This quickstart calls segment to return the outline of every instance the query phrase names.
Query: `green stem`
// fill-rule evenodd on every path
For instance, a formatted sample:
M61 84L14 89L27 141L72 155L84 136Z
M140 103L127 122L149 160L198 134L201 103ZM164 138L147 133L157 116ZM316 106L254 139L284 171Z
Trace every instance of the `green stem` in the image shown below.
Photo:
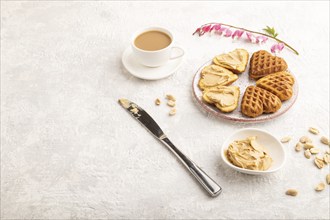
M220 24L225 26L230 27L237 29L244 30L244 31L253 33L265 36L273 39L284 44L285 46L289 48L297 55L299 55L298 51L297 51L291 46L282 40L281 40L277 38L260 32L249 30L244 28L238 27L235 26L222 23L208 23L201 26L202 27L207 25L216 24Z

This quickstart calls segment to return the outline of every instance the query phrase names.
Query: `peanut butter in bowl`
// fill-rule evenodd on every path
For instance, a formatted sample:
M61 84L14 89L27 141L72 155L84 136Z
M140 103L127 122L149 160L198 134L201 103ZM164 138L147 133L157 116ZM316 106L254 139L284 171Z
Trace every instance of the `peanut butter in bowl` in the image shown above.
M235 170L241 172L249 174L257 175L261 175L271 173L276 171L283 167L286 157L286 153L282 144L278 139L268 132L260 129L250 128L245 128L237 131L225 140L222 146L222 151L221 156L226 165Z
M226 155L229 161L234 165L241 168L252 170L265 170L269 169L272 163L272 159L267 152L267 150L257 142L257 136L252 136L242 140L238 140L231 143L226 151Z

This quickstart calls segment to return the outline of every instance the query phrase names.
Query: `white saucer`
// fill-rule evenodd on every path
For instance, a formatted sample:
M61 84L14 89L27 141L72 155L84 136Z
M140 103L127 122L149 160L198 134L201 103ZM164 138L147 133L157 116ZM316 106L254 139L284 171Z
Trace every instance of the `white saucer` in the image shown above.
M156 80L165 78L173 74L177 71L181 64L183 59L183 57L178 58L173 60L169 60L168 63L160 67L147 67L138 63L133 54L132 51L131 47L128 47L124 52L122 56L122 62L127 71L135 77L147 80Z

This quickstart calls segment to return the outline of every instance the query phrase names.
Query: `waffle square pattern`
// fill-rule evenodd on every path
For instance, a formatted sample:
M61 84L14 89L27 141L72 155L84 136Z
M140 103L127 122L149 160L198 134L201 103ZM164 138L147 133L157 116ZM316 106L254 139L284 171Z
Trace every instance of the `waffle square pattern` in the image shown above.
M285 60L279 57L275 56L264 50L261 50L254 53L253 54L250 61L250 67L249 72L250 78L257 79L263 77L272 73L279 72L286 70L288 66Z

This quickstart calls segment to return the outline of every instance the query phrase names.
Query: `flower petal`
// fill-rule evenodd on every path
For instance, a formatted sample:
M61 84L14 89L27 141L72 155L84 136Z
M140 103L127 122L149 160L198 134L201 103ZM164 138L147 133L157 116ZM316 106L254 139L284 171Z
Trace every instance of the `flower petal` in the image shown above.
M221 26L221 24L216 24L214 25L213 25L211 29L213 30L214 28L215 31L220 30Z
M197 33L199 33L200 36L202 34L200 32L201 28L197 28L195 32L192 34L195 35Z
M283 50L285 45L283 45L285 44L281 42L280 44L279 42L279 50L282 51Z
M265 43L268 39L268 37L261 35L260 35L256 37L257 43Z
M256 38L252 33L248 32L246 32L247 38L253 43L257 43L257 39Z
M225 27L220 27L219 32L222 33L226 31L228 29Z
M225 36L224 34L225 37L230 37L232 35L232 31L229 29L228 28L225 32Z
M211 25L207 25L207 26L202 27L202 30L205 34L205 32L209 32L211 29Z
M279 42L281 43L277 43L273 45L272 44L271 51L271 52L276 54L277 53L281 52L283 49L285 45L283 44L285 43L283 43Z
M244 31L240 30L235 30L235 31L232 36L233 39L238 39L243 35Z
M220 34L221 37L226 31L227 29L228 28L224 27L219 26L221 27L217 30L215 31L219 34Z

